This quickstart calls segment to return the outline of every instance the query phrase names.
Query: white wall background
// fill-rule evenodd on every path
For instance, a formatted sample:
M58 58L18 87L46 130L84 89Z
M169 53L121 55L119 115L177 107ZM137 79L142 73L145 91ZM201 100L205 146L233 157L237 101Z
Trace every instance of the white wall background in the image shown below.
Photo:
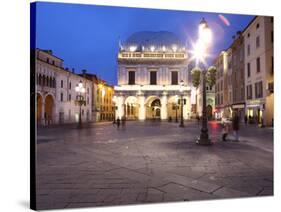
M1 202L0 207L0 211L26 211L29 207L29 16L29 1L17 0L1 1L0 14L1 25L0 42L1 73L0 82L1 97L0 110L1 111L0 128L0 196ZM175 0L171 1L155 0L85 0L60 0L63 2L100 4L107 5L116 5L140 7L184 10L205 11L267 15L276 15L275 20L275 70L280 70L281 67L280 60L277 59L280 54L281 46L280 32L281 28L280 1L274 0L215 0L209 1L205 0ZM178 203L120 207L77 209L73 209L70 211L117 211L128 212L133 210L137 212L146 211L209 211L223 212L242 211L278 211L277 207L280 206L280 184L281 176L280 172L281 150L281 142L277 139L281 134L280 116L276 112L275 117L275 155L275 197L251 198L233 200L203 201ZM275 83L275 96L279 95L281 83ZM281 81L280 71L275 71L275 82ZM280 108L280 98L275 98L275 107ZM59 210L51 210L55 212ZM53 2L53 0L47 0Z

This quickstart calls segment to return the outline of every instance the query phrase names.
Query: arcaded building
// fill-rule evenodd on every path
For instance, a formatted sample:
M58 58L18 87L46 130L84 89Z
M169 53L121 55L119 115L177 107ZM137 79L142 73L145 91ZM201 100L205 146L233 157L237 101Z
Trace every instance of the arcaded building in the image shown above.
M183 115L184 119L189 119L191 111L191 105L190 100L191 90L190 75L188 71L188 56L185 44L173 33L165 31L154 32L150 31L143 31L132 34L125 42L120 44L117 61L118 61L118 85L114 87L116 98L116 117L123 118L140 120L155 119L165 120L169 118L175 119L176 114L180 117L179 103L182 95L183 99Z
M70 123L78 122L79 116L79 106L76 102L78 95L75 89L76 85L81 81L86 92L83 95L85 102L81 109L82 122L90 122L92 119L91 111L92 113L92 82L83 77L76 74L68 69L63 67L63 60L54 55L51 50L36 49L36 59L35 57L36 65L36 118L37 124L42 125Z

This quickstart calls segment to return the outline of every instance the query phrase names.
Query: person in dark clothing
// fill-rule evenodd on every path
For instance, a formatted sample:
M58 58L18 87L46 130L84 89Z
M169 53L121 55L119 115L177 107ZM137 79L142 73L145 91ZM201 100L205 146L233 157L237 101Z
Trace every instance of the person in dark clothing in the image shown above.
M116 121L117 126L118 130L120 126L120 118L118 117Z
M246 114L244 118L245 125L249 124L248 123L248 118Z
M232 121L232 127L235 139L235 141L239 141L239 133L238 135L239 127L239 116L236 114L235 113Z

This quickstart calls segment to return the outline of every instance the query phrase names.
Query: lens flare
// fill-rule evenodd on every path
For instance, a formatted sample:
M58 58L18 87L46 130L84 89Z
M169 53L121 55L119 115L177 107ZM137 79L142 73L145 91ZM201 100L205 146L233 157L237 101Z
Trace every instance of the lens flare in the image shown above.
M226 26L230 26L230 23L226 17L220 14L221 15L218 15L220 19Z

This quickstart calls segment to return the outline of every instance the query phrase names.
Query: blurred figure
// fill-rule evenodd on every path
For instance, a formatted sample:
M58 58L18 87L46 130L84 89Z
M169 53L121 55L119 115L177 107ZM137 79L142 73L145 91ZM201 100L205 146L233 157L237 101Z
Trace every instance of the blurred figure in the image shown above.
M235 112L232 122L232 127L235 140L235 141L239 141L239 131L238 133L239 129L239 117Z
M120 118L118 117L116 121L117 126L118 130L120 126Z
M245 125L249 124L248 123L248 118L246 114L244 118Z
M199 126L200 122L200 118L198 114L197 113L196 118Z
M222 138L222 141L227 141L227 137L230 131L230 126L228 122L223 122Z

